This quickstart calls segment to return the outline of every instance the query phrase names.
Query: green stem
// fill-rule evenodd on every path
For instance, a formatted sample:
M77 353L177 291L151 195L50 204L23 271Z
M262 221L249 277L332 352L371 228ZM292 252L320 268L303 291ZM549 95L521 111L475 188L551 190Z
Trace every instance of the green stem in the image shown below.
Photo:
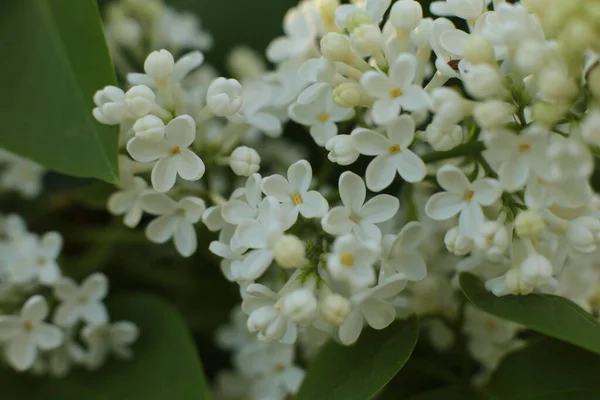
M485 149L483 142L479 141L475 141L470 143L466 143L455 147L455 148L445 151L437 151L426 154L422 156L422 160L426 163L430 163L453 158L466 156L470 156L475 157L480 156L481 152Z

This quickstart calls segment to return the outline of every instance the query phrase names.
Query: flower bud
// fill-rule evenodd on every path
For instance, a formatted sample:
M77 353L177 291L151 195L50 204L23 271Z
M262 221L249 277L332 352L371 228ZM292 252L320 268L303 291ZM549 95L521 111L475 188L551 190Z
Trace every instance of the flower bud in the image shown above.
M149 76L159 83L165 83L171 75L173 71L175 63L173 56L169 51L162 49L164 50L154 51L149 54L144 63L144 70L148 76Z
M449 252L457 256L464 256L472 250L473 246L473 241L471 238L461 235L458 227L453 227L445 233L444 242Z
M518 268L511 268L505 275L506 284L508 292L514 295L525 294L529 294L532 290L534 288L526 285L522 285L521 276L521 270Z
M543 218L541 214L536 210L524 210L517 215L514 222L515 224L515 230L516 234L520 237L527 238L537 238L543 231L545 227L545 223Z
M366 24L373 24L371 18L365 11L361 10L356 10L347 16L346 21L346 26L347 30L351 33L356 29Z
M274 252L274 259L277 264L283 268L298 268L302 266L306 260L305 257L305 244L296 235L283 235L277 242L274 247L273 254Z
M581 130L582 138L588 143L596 146L600 146L600 109L594 108L589 110L584 119L581 125Z
M443 120L445 124L451 124L453 125L459 123L464 117L464 109L463 104L465 101L461 95L456 91L449 88L444 87L435 89L432 93L433 108L435 111L435 118L438 120Z
M121 124L128 116L128 111L124 101L125 99L125 93L119 88L112 86L106 86L105 88L96 92L93 99L97 107L93 110L94 117L101 123L110 125Z
M425 137L428 143L437 151L444 151L452 149L463 141L463 128L459 125L446 125L435 121L427 126L425 133Z
M480 64L472 66L469 70L469 72L464 75L464 81L467 91L476 98L481 99L496 97L502 97L508 94L501 76L495 68L487 64Z
M125 103L129 111L134 117L139 118L146 115L152 111L155 105L155 94L148 86L142 85L136 85L129 89L125 95Z
M159 141L164 137L165 133L165 124L161 119L154 115L147 115L137 120L134 124L133 128L136 137L146 140L155 141Z
M352 31L350 38L351 38L351 42L355 50L362 56L370 56L381 52L383 37L381 30L377 26L370 24L363 24Z
M239 176L249 176L258 171L260 167L260 162L261 160L259 155L255 149L245 146L239 146L230 154L230 166L234 173Z
M341 165L349 165L355 162L358 158L360 154L356 148L350 135L344 135L340 134L333 137L325 144L325 148L329 151L328 158L330 161Z
M596 67L591 70L587 75L587 83L590 90L596 99L600 99L600 67Z
M318 11L321 15L323 19L328 20L333 20L335 15L335 11L340 4L340 0L316 0L315 4Z
M313 292L307 289L301 288L303 289L297 289L283 297L281 305L281 311L283 315L287 317L290 321L304 325L309 324L317 317L317 307L318 305L317 300Z
M526 287L539 288L548 285L552 279L552 273L553 269L549 260L545 257L537 253L534 253L530 255L521 263L520 268L521 288Z
M495 53L494 48L491 42L482 36L477 34L471 34L463 44L463 58L472 64L495 64Z
M528 75L539 72L546 63L547 50L543 43L536 40L525 39L516 50L514 59L515 61L515 65L520 72L524 75Z
M231 116L238 112L242 105L242 87L238 81L234 79L227 79L220 76L211 83L207 91L206 101L208 106L213 113L218 116L223 117Z
M320 314L325 321L335 326L339 326L343 323L345 319L350 313L351 309L351 305L349 300L342 296L337 294L332 294L325 297L320 304Z
M358 83L354 81L349 80L342 83L335 88L333 92L333 99L335 103L341 107L348 108L352 108L357 106L360 104L363 91L361 87Z
M255 332L260 331L262 338L266 341L270 342L278 340L284 336L287 326L287 321L281 317L278 311L272 307L268 306L261 307L251 313L247 322L247 327L250 332Z
M507 230L504 225L499 223L496 221L485 221L482 225L479 233L475 238L474 242L476 247L480 250L484 252L487 258L493 261L500 261L502 257L505 253L511 241L511 238Z
M538 79L538 94L544 101L554 102L568 99L573 97L577 92L577 87L573 79L565 69L557 67L551 66L542 70Z
M478 124L484 129L490 129L502 126L512 121L515 110L513 105L500 100L488 100L476 103L473 109L473 115Z
M571 220L568 224L566 235L568 243L577 251L583 253L591 253L597 250L600 239L600 222L598 219L588 216L583 216Z
M323 37L320 42L321 51L324 57L334 62L343 62L349 59L353 53L347 36L341 34L329 32Z
M420 3L413 0L401 0L394 3L391 9L389 18L393 27L399 30L412 31L419 25L423 17L423 11Z

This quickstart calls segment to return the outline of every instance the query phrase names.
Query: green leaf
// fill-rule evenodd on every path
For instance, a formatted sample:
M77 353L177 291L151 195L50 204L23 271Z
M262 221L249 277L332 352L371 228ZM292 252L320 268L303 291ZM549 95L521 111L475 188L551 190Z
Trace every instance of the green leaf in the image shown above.
M380 331L369 329L363 333L356 344L348 347L332 342L326 344L309 366L306 377L295 400L363 400L372 398L403 366L409 358L418 338L418 321L414 317L405 321L399 321Z
M600 398L600 357L567 344L548 339L533 343L524 349L510 354L503 360L494 374L486 389L492 400L577 400L596 399Z
M117 128L102 125L96 122L91 113L93 108L93 93L106 85L115 84L116 80L106 45L95 0L2 0L0 6L0 53L5 55L0 67L0 85L2 92L0 99L0 119L3 123L0 147L29 158L49 168L68 175L99 178L111 183L118 183L117 148Z
M1 371L2 400L84 400L165 400L169 399L186 400L200 400L209 399L208 390L204 381L202 368L197 355L197 351L183 319L171 305L159 297L153 295L138 293L115 295L109 302L112 321L130 320L136 323L140 330L140 337L134 347L134 358L128 361L114 360L96 371L89 372L79 369L73 371L64 379L40 378Z
M484 400L485 398L470 388L466 388L461 386L451 386L443 388L427 391L411 397L409 400L480 400Z
M485 289L480 281L474 275L463 273L459 277L461 289L469 300L478 308L500 318L521 324L530 329L570 343L591 351L600 354L600 323L593 316L571 301L558 296L546 294L532 294L524 296L508 296L498 297Z

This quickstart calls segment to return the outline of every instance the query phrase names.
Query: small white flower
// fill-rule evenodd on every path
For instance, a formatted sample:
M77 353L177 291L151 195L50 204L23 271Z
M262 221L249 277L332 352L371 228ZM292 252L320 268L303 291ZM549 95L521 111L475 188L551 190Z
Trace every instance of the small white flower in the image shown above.
M96 106L93 110L93 115L96 120L102 124L113 125L119 124L125 121L130 115L125 102L125 93L120 88L113 86L106 86L106 87L96 92L94 96L94 102Z
M329 294L320 301L319 310L320 315L325 321L334 326L340 326L351 311L351 304L349 300L338 294Z
M313 291L305 288L300 288L289 293L282 297L281 304L281 311L290 321L306 326L313 322L317 315L317 309L318 303Z
M131 117L136 118L140 118L158 109L156 102L156 95L147 85L137 85L132 87L126 92L124 101L126 105Z
M425 137L428 143L437 151L446 151L451 149L460 144L463 140L463 127L459 125L450 125L443 123L439 123L435 120L428 125L425 131Z
M393 181L397 172L406 182L419 182L426 176L426 169L424 161L408 148L413 143L415 124L411 117L403 115L394 120L387 128L385 136L377 132L363 128L356 128L351 134L356 148L363 155L376 156L369 164L366 171L366 182L369 189L376 192L387 188Z
M336 123L342 121L352 118L354 114L353 109L343 108L334 103L331 90L323 90L310 104L304 104L296 103L290 106L288 113L291 119L303 125L310 127L310 133L316 144L320 146L325 146L325 143L336 135L338 131Z
M89 352L84 362L87 368L94 369L100 367L106 360L111 352L121 359L128 359L132 357L132 352L129 346L136 341L139 335L139 330L137 326L131 322L127 321L113 322L115 323L96 325L88 325L83 328L81 332L82 339L89 346Z
M154 189L160 192L166 192L174 186L178 175L183 179L191 181L200 179L204 175L205 166L201 158L188 148L194 142L196 127L194 120L189 115L182 115L170 121L167 126L165 138L159 141L150 141L135 137L129 140L127 144L127 150L136 161L143 162L150 162L158 160L152 169L151 180Z
M373 266L379 255L379 247L373 242L364 242L350 235L337 237L334 242L332 252L327 255L327 269L331 275L335 280L348 282L351 288L356 289L367 287L375 283L376 277Z
M242 87L238 81L234 79L228 79L220 77L211 82L207 92L206 102L211 111L218 116L225 117L232 116L238 112L242 106Z
M266 53L268 59L275 63L279 63L289 59L298 59L304 57L313 49L318 29L315 19L306 8L300 5L288 10L284 17L283 28L285 35L273 39L267 48Z
M62 236L56 232L47 232L40 238L34 235L27 235L15 241L14 246L15 251L13 254L14 258L9 265L9 270L14 281L18 283L26 283L36 278L42 283L46 285L52 285L60 278L61 272L57 260L63 245Z
M176 202L168 196L158 193L148 193L141 197L141 203L143 210L158 217L148 224L146 231L146 235L152 242L159 243L164 243L173 238L176 249L183 257L188 257L196 251L197 245L197 238L194 226L200 219L206 208L203 200L199 198L188 196Z
M144 63L144 70L148 76L156 82L166 82L171 75L174 69L175 61L173 55L168 51L163 49L161 50L151 52L147 57Z
M382 245L383 248L382 269L384 276L389 277L401 272L410 281L419 281L425 278L427 274L427 267L423 257L418 253L418 248L426 237L420 222L413 221L406 224L397 235L384 235Z
M282 132L282 126L281 122L277 116L273 114L273 99L275 92L274 87L265 81L260 80L251 81L244 84L242 94L242 105L238 114L229 118L233 121L247 124L270 137L274 138L280 136Z
M600 239L600 222L598 219L591 216L582 216L569 221L566 233L566 238L569 244L577 251L583 253L592 253L597 250Z
M304 62L300 67L298 71L299 75L312 83L299 94L297 101L300 104L309 104L313 102L322 95L322 92L331 90L335 83L335 78L337 73L335 63L324 57L317 58L312 58Z
M234 225L238 225L245 221L255 219L258 215L259 211L259 207L262 197L261 187L262 179L260 174L255 173L248 177L244 189L243 196L233 198L223 205L222 210L222 217L226 222Z
M242 247L236 247L235 252L232 248L230 244L236 228L232 225L226 225L221 231L219 235L219 240L212 241L209 246L209 251L222 258L220 265L221 271L227 280L231 282L235 281L239 279L237 272L239 272L239 264L244 258L244 254L247 249Z
M341 134L333 137L325 143L325 148L329 151L328 156L329 161L345 166L350 165L356 161L360 155L354 144L354 142L351 135Z
M0 176L0 185L3 189L14 190L22 196L30 199L39 195L43 188L43 180L46 170L40 165L28 159L16 155L0 149L0 163L4 164Z
M394 28L407 31L411 31L419 25L423 17L423 10L421 6L417 1L411 0L401 0L394 3L390 11L390 21Z
M258 339L262 341L269 342L279 341L283 343L291 344L295 343L297 336L297 328L296 324L287 319L280 311L280 307L278 303L280 296L265 286L258 284L251 284L246 288L247 295L242 302L242 308L249 317L247 323L248 330L251 332L258 332Z
M444 165L437 172L437 182L445 191L431 196L425 206L425 213L434 220L445 220L459 214L459 228L462 235L472 238L478 233L484 221L484 217L481 206L489 206L495 203L502 194L500 186L496 180L489 178L478 179L471 183L460 169L450 165Z
M72 326L81 320L89 324L102 324L108 322L108 314L106 308L102 302L108 291L108 281L105 275L100 273L96 273L85 279L79 287L71 278L63 278L54 286L54 294L61 302L55 312L53 320L57 325L64 326Z
M472 238L461 234L460 230L458 226L452 228L447 231L444 237L444 243L448 251L452 254L460 257L465 256L472 250L474 243Z
M368 325L374 329L380 330L385 328L393 322L396 316L396 312L394 307L390 302L406 287L406 277L402 274L397 274L380 281L377 286L358 292L352 296L351 301L353 308L351 312L345 319L339 329L339 337L342 343L348 345L356 342L362 331L365 320Z
M371 24L361 24L352 30L350 37L352 45L357 53L362 56L372 56L381 52L384 39L381 31L379 27Z
M487 3L483 0L447 0L445 1L435 1L431 3L430 8L432 14L440 16L455 16L467 20L475 20L488 9L484 7Z
M288 234L282 236L277 242L273 250L275 262L282 268L299 268L306 262L305 253L305 244L297 236Z
M136 137L146 140L151 141L159 141L164 138L166 128L163 120L154 115L147 115L137 120L134 124L133 128Z
M414 56L407 53L402 53L396 60L391 63L388 75L374 71L369 71L363 74L361 80L361 84L365 91L371 96L376 98L372 111L375 122L379 124L386 124L390 122L399 115L402 109L409 111L416 111L425 110L431 108L431 100L426 92L420 86L413 84L417 66L417 62Z
M501 221L485 221L482 225L479 234L475 237L474 242L477 249L483 251L489 260L497 262L501 260L511 243L511 236L508 230Z
M366 189L364 182L359 176L347 170L339 177L339 191L343 206L333 207L322 220L322 226L325 231L333 235L344 235L354 232L360 239L380 241L381 237L381 231L375 224L390 220L398 212L399 202L397 198L386 194L378 195L365 203Z
M139 177L135 177L130 181L121 190L114 193L109 197L107 207L109 212L114 215L124 215L123 221L126 226L132 228L136 227L139 223L143 214L143 212L140 201L142 195L148 191L148 186L144 179Z
M341 29L348 28L349 17L351 17L355 12L366 13L366 17L370 19L370 22L377 24L382 20L386 11L389 7L391 3L391 0L368 0L366 1L355 2L359 5L349 4L344 4L337 7L335 13L335 24Z
M265 195L275 197L282 205L282 211L286 219L288 227L292 225L296 222L299 213L306 218L314 218L321 217L328 211L328 204L326 200L319 192L312 190L308 190L312 179L312 166L305 160L300 160L289 167L287 173L287 179L280 175L274 175L264 178L262 184L262 189Z
M198 51L194 51L186 54L180 58L175 63L172 55L169 51L162 49L149 54L145 61L144 66L145 74L137 73L131 73L127 75L127 80L134 85L144 85L149 87L158 89L160 94L166 88L178 86L185 77L193 70L200 66L204 60L204 55ZM170 93L166 92L169 97L167 100L171 102Z
M36 295L28 299L23 306L19 316L0 316L0 338L4 343L4 349L7 360L11 366L20 371L26 370L32 367L38 355L38 348L42 350L49 350L58 347L61 343L63 339L63 333L59 328L51 324L43 322L49 312L48 305L44 297Z
M234 173L239 176L249 176L257 172L260 167L260 157L256 150L250 147L244 146L239 146L230 154L230 166Z

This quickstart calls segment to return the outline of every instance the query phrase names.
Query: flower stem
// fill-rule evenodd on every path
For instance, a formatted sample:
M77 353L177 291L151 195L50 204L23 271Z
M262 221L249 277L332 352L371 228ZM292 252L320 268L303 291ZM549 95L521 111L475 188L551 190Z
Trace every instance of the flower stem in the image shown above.
M481 152L485 149L483 142L479 141L473 141L475 142L466 143L455 147L455 148L445 151L436 151L426 154L422 156L422 160L426 163L436 162L442 160L465 156L470 156L475 157L480 156Z

